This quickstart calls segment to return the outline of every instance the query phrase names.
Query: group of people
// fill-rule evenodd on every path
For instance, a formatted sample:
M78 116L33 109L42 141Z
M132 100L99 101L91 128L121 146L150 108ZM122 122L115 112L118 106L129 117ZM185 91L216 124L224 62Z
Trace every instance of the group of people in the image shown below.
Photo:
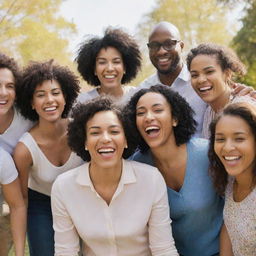
M11 230L16 256L23 256L26 232L31 256L96 255L137 256L148 255L183 256L254 256L256 251L256 101L254 92L246 86L233 82L234 76L245 74L244 66L232 50L220 45L209 43L200 44L189 52L186 64L182 57L183 42L178 29L171 23L161 22L153 28L148 41L149 57L157 72L137 86L126 85L135 78L141 66L141 55L136 40L121 29L107 28L103 37L92 37L82 43L76 58L79 72L84 80L95 88L79 95L79 80L68 68L58 65L52 60L45 62L32 62L20 72L15 60L0 53L0 183L4 197L10 208L10 229L8 216L0 216L0 240L5 242L0 245L0 254L7 256L11 245Z

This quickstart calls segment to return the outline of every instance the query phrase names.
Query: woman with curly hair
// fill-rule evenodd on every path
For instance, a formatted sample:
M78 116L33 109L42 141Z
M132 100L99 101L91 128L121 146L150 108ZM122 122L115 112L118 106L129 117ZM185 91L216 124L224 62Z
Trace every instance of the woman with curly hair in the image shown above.
M17 101L17 106L20 110L21 114L35 123L31 130L22 136L14 151L14 160L20 176L23 196L28 205L28 239L31 256L54 256L54 235L50 202L50 197L52 184L58 175L83 163L82 159L72 152L67 142L67 127L69 122L67 116L78 94L79 90L78 80L68 68L57 65L52 60L47 62L33 62L24 70L21 85L17 91L18 96Z
M192 49L187 56L187 65L191 75L191 83L194 89L201 98L209 105L205 112L204 117L202 133L202 137L209 138L210 135L209 130L209 126L211 122L222 109L229 103L234 102L248 101L255 105L256 105L256 100L248 95L244 96L234 95L232 93L232 88L235 83L233 80L234 76L243 76L245 73L245 68L243 64L232 49L217 44L209 43L203 43Z
M142 89L135 94L130 100L125 109L126 122L129 123L130 129L138 144L139 150L132 156L132 160L142 162L157 167L166 181L170 211L170 216L172 220L172 227L174 240L179 254L185 256L207 256L218 255L219 249L219 234L222 223L223 200L215 191L210 177L208 173L209 162L207 157L208 147L208 140L197 138L191 138L196 130L196 123L193 118L193 111L189 105L182 96L164 86L158 85L146 89Z
M81 44L76 61L78 65L78 71L86 82L91 85L97 87L90 91L82 94L78 97L78 102L85 102L102 94L112 95L115 100L125 101L124 97L130 89L135 88L133 87L124 85L132 81L136 76L141 66L141 56L138 45L134 39L127 33L120 29L107 28L103 37L93 37Z
M216 189L220 195L225 195L224 218L224 224L221 233L220 246L220 256L238 256L242 255L251 256L255 255L256 245L256 231L255 227L256 213L256 165L255 161L256 151L256 107L248 103L233 103L226 107L221 115L211 124L210 128L211 132L209 154L211 175L212 175Z
M78 104L73 113L73 119L68 128L68 141L71 148L75 152L87 162L83 165L59 176L52 187L52 205L55 234L55 255L60 256L64 255L71 256L77 255L79 248L79 236L82 241L84 255L89 256L95 255L100 256L110 255L127 256L134 256L163 255L174 256L178 255L172 237L166 188L163 178L157 170L153 167L132 161L124 160L133 152L135 148L131 140L132 136L126 126L120 109L114 105L112 100L104 96L93 100L85 104Z

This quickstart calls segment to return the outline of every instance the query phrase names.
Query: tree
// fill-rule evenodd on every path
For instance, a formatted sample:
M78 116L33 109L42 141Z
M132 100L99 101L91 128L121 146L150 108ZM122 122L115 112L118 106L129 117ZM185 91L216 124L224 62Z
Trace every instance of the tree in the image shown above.
M62 64L71 64L71 55L68 51L68 39L77 32L74 24L65 20L64 18L58 15L58 11L63 0L0 0L0 28L1 32L0 37L0 42L1 50L15 57L25 64L30 60L45 60L53 58Z
M246 64L248 71L246 75L241 81L256 88L256 1L247 1L249 2L246 9L246 14L242 20L243 25L236 35L233 40L232 45L236 50L238 54L242 61Z

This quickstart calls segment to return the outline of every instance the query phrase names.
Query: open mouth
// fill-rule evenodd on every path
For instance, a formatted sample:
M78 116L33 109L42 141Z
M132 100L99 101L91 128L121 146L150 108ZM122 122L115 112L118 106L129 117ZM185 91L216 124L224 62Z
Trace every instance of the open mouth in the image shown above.
M212 88L212 86L207 86L199 88L198 87L198 91L202 93L208 91L210 91Z
M44 111L49 112L54 111L58 108L56 106L54 107L50 107L44 108Z
M114 79L115 77L115 75L105 75L104 78L109 79Z
M238 156L224 156L223 158L227 161L233 161L238 160L242 157Z
M97 150L98 153L103 156L108 156L112 155L115 151L115 149L113 148L101 148Z
M1 100L0 103L0 105L6 105L7 103L7 101L5 100Z
M156 126L150 126L146 128L145 131L148 135L152 137L157 136L160 130L160 128Z

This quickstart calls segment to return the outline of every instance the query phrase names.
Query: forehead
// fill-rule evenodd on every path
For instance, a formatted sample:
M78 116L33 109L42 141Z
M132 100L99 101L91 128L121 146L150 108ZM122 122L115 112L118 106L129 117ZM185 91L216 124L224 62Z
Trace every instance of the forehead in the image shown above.
M60 88L61 90L61 87L59 83L57 82L59 81L53 80L46 80L44 81L40 84L36 86L35 90L39 90L52 89Z
M167 39L171 39L178 40L179 38L178 32L173 29L166 26L157 26L152 32L149 37L149 42L153 41L157 41L161 42Z
M251 129L248 123L242 118L238 116L228 115L223 115L219 120L216 125L216 133L251 133Z
M139 100L138 99L137 107L142 107L142 106L146 107L151 106L158 104L164 105L167 104L169 105L166 99L162 94L154 92L149 92L141 96Z
M97 58L112 56L115 57L121 57L121 53L114 47L108 46L110 47L103 48L102 47L97 55Z
M14 82L15 79L13 74L11 70L7 68L0 68L0 80L10 82Z
M121 122L118 117L116 113L112 111L101 111L96 113L95 113L92 118L87 121L87 128L91 127L92 126L99 126L97 127L106 126L110 126L115 125L122 126Z
M195 56L191 62L191 70L193 67L200 66L204 66L202 67L209 66L220 66L217 60L217 59L216 55L208 55L204 54L200 54L196 56Z

